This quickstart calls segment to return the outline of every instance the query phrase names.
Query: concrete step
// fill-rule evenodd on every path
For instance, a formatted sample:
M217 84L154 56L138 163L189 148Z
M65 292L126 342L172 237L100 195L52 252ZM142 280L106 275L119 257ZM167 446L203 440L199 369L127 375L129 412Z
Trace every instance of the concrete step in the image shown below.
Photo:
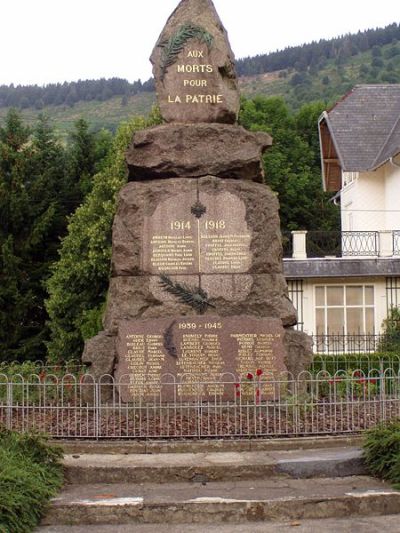
M66 487L59 497L53 500L49 512L43 521L42 526L106 524L117 527L126 524L241 524L274 521L320 519L361 516L400 514L400 493L393 490L386 484L366 476L339 478L296 479L280 476L267 479L230 482L193 483L187 482L160 484L156 483L71 485Z
M338 436L330 436L283 438L224 439L198 440L194 439L178 440L104 440L97 441L81 439L77 440L55 440L54 443L61 445L66 454L138 454L161 453L195 453L220 452L282 451L316 449L340 447L359 447L362 443L362 436L358 435Z
M295 451L222 452L198 453L138 454L80 454L66 455L64 461L66 480L70 483L79 484L102 483L139 483L148 482L165 483L177 481L231 481L247 479L261 479L284 474L297 478L324 477L336 477L367 474L362 458L361 449L353 447L343 448L333 448Z

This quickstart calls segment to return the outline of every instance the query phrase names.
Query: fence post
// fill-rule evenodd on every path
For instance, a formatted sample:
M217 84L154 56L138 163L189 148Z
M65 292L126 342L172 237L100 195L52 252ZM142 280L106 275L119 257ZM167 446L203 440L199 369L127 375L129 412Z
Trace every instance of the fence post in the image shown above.
M94 402L95 416L94 415L95 423L95 437L98 441L100 434L100 412L101 406L100 389L100 385L98 381L96 379L94 392L95 392L94 398Z
M293 246L293 250L292 259L307 259L306 236L308 232L302 230L300 231L292 231Z
M380 362L380 374L379 378L380 382L379 392L380 402L380 416L381 422L386 420L386 388L385 377L384 364L382 360Z
M6 410L7 414L6 419L6 428L9 430L13 429L12 428L12 399L13 395L12 390L12 384L7 379L7 406Z
M379 231L379 238L378 242L379 246L378 252L380 257L393 257L393 231Z

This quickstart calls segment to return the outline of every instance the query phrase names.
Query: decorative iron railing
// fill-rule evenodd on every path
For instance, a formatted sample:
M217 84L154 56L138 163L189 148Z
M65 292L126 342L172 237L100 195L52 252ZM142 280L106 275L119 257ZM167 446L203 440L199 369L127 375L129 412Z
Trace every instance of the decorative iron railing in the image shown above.
M341 233L342 251L342 256L378 256L380 248L379 243L379 232L375 231L346 231Z
M19 431L33 430L47 433L56 438L133 439L156 438L193 438L272 437L355 433L381 423L400 417L400 375L392 366L383 370L378 366L367 371L344 369L332 373L323 369L316 372L304 372L295 378L289 374L265 375L251 381L229 374L206 378L188 375L176 380L170 375L161 376L160 381L136 384L138 395L128 376L117 382L110 375L94 381L90 376L69 374L62 376L51 374L34 375L27 377L0 374L0 426ZM121 388L131 386L132 401L121 402ZM182 396L182 391L190 383L191 399ZM144 384L147 392L142 394Z
M381 255L388 255L388 250L381 250L381 240L380 232L376 231L303 231L290 235L289 232L283 232L282 237L283 242L284 258L293 258L293 250L303 250L304 256L309 258L330 257L377 257ZM400 230L392 232L393 255L400 255ZM294 245L294 240L296 240L297 246ZM385 247L387 243L382 244Z
M319 257L332 256L336 257L355 256L371 257L379 255L379 232L373 231L353 231L335 232L311 231L307 233L307 257Z

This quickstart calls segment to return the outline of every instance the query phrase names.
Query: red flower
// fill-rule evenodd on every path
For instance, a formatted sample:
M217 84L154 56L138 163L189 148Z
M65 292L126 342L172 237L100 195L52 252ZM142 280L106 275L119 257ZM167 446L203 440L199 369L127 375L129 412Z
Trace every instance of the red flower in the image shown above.
M39 377L41 382L43 382L45 380L46 376L46 372L43 371L39 373Z
M370 383L374 385L377 384L377 379L375 378L371 378L370 381Z
M355 371L354 373L354 377L361 377L361 371Z
M240 383L235 383L235 387L238 388L240 388Z
M259 397L260 395L260 391L258 388L256 391L256 396Z
M330 385L334 384L335 381L332 379L330 380L328 380L328 382Z
M261 369L257 369L256 374L259 378L263 373L263 370Z
M248 380L252 380L254 378L253 374L249 372L247 375L247 378Z
M241 395L240 391L237 391L236 393L236 397L239 397L239 399Z

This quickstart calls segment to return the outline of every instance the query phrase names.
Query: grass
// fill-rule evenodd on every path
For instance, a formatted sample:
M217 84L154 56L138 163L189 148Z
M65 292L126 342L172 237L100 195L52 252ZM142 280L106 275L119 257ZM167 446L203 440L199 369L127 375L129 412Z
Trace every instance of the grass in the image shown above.
M373 429L367 431L365 436L364 445L364 458L368 466L370 471L373 475L388 481L392 483L396 489L400 490L400 421L396 420L387 425L380 425Z
M48 445L43 437L31 434L18 434L0 428L0 533L26 533L32 531L37 526L50 498L54 496L62 485L63 479L62 467L60 461L62 453L61 449Z

